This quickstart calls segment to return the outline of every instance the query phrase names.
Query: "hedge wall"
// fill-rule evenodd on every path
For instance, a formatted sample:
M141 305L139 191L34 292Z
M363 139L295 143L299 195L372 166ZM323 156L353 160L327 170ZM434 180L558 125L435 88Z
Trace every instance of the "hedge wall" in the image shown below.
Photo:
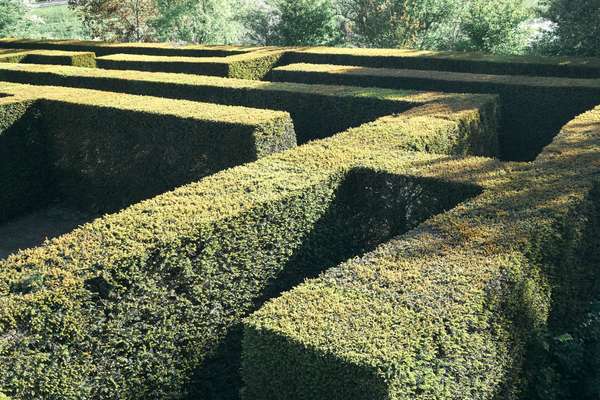
M282 64L304 63L348 65L375 68L430 70L486 74L509 75L548 76L579 78L600 78L600 59L596 58L557 57L507 56L476 53L454 52L439 52L402 49L383 49L327 48L319 48L289 49Z
M595 106L600 98L600 80L532 77L521 77L494 75L483 75L428 71L380 69L349 66L295 64L277 68L272 72L271 79L277 81L365 86L422 90L439 90L453 92L492 93L500 95L503 115L501 137L503 153L501 158L512 160L531 160L549 143L562 126L577 115Z
M73 52L65 51L43 50L23 50L11 52L0 53L0 62L35 64L42 64L65 65L81 67L96 68L96 63L95 54L92 52Z
M276 65L283 54L281 51L265 51L227 57L210 57L206 58L196 57L177 57L119 54L105 56L97 58L97 67L106 69L129 70L136 70L154 72L166 72L217 76L244 79L262 79Z
M0 92L37 100L42 114L43 131L48 140L48 150L56 187L62 199L82 209L101 212L112 211L221 170L245 163L295 145L293 125L288 114L283 112L136 96L80 89L0 83ZM7 165L9 177L13 173L14 165ZM13 158L25 153L12 153ZM35 180L23 184L36 185ZM17 129L13 136L22 136Z
M600 180L600 107L577 118L566 127L532 164L508 164L495 175L483 173L478 182L485 189L480 196L430 220L413 231L390 241L373 252L330 269L317 279L309 281L265 305L244 322L243 374L246 387L244 399L396 399L518 399L527 383L529 374L540 375L545 370L534 364L523 372L528 348L546 336L549 320L573 316L578 310L579 291L588 284L583 277L597 271L597 263L586 257L600 245Z
M12 97L4 97L0 96L0 161L0 222L3 222L22 213L38 207L48 201L47 196L51 197L52 187L50 183L49 168L45 136L40 132L40 111L33 101L26 101Z
M367 67L434 70L488 74L511 75L553 76L580 78L600 78L600 60L592 58L578 58L505 56L471 53L419 51L403 49L351 49L318 47L314 48L280 48L267 47L249 48L230 46L175 46L162 43L111 43L92 41L59 41L0 39L0 48L44 49L51 50L82 51L93 51L99 56L114 54L133 54L153 56L194 57L224 57L253 52L284 50L285 56L280 64L305 63L351 65Z
M35 65L0 64L0 80L32 84L77 87L190 100L232 105L288 111L292 117L299 143L326 137L332 134L373 120L381 116L404 111L410 107L431 100L432 94L425 95L411 91L378 89L341 86L307 85L302 84L261 82L179 74L103 70Z
M261 49L249 47L248 48L233 46L207 46L199 45L177 46L166 43L117 43L94 41L56 40L37 40L6 38L0 40L0 48L11 49L17 48L22 49L45 50L74 51L93 52L98 56L103 56L111 54L138 54L162 56L197 57L224 57L238 54L242 54Z
M452 157L404 151L427 148L462 153L471 148L492 152L496 145L496 98L491 96L434 96L437 102L350 131L214 175L93 222L42 247L19 253L0 263L0 347L0 360L11 368L0 369L0 388L15 399L44 398L142 399L153 398L230 398L236 395L239 354L239 321L265 298L356 253L367 249L478 192L474 177L496 173L499 163L490 159Z

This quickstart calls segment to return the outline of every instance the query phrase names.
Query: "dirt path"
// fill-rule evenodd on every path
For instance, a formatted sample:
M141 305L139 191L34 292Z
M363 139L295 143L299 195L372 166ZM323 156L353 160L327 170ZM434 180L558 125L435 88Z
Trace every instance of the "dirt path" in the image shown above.
M27 215L4 224L0 224L0 259L4 258L18 250L33 247L43 243L44 240L59 236L72 230L78 226L93 219L94 216L70 209L58 206L54 206Z

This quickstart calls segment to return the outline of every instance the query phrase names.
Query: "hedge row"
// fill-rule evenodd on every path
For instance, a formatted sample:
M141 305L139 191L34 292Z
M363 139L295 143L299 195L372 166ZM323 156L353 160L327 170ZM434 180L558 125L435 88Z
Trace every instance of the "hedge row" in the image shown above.
M496 98L492 96L433 96L435 102L382 120L220 173L97 220L42 247L22 252L0 263L0 362L9 368L0 369L0 388L15 399L44 398L142 399L153 398L233 398L236 394L240 339L239 322L264 299L362 250L366 251L429 216L478 193L470 178L496 170L499 163L490 159L451 157L406 151L432 148L442 152L493 152L496 146Z
M91 52L76 52L49 50L22 50L3 53L0 53L0 63L4 62L13 63L40 64L66 65L71 66L94 68L96 67L96 61L95 54Z
M548 76L579 78L600 78L600 59L594 58L555 57L515 56L491 55L478 53L421 51L404 49L306 48L304 49L290 49L283 60L283 64L303 63L349 65L376 68L429 70L486 74L509 75Z
M45 201L45 197L52 191L48 181L48 164L45 138L40 129L40 114L39 107L32 101L25 101L11 97L4 97L0 96L0 161L0 222L3 222L14 216L35 208Z
M217 76L242 79L253 79L258 80L264 78L278 62L284 52L273 50L275 51L263 51L226 57L178 57L118 54L104 56L97 59L98 68L124 70L134 70L154 72L166 72Z
M356 259L345 262L268 303L244 322L243 373L246 388L244 399L328 399L412 399L517 399L528 384L528 373L539 376L547 371L534 363L536 352L527 354L531 345L546 337L549 322L571 318L581 312L580 293L588 291L592 284L584 277L597 275L600 240L600 107L577 118L566 127L532 164L506 165L492 175L483 170L476 181L485 189L481 195ZM524 371L525 363L532 369Z
M281 112L129 95L80 89L0 83L0 92L14 95L21 99L35 100L42 115L42 132L47 144L54 185L65 201L83 209L102 212L112 211L221 170L294 146L295 140L292 121L287 113ZM22 151L8 154L16 163L4 165L10 178L20 180L22 174L14 175L20 168L35 169L39 167L38 153L44 150L38 145L38 152ZM31 123L22 114L7 113L9 129L7 138L14 137L22 147L32 141L12 122ZM18 161L24 154L33 158L33 166ZM28 188L40 182L33 180L20 183ZM13 145L1 150L9 152L16 150ZM13 201L22 201L16 196Z
M98 56L103 56L111 54L140 54L162 56L197 57L225 57L238 54L242 54L261 49L249 47L248 48L232 46L211 46L197 45L177 46L166 43L117 43L94 41L56 40L37 40L6 38L0 40L0 48L9 49L25 49L93 52Z
M513 160L532 160L560 129L565 124L577 115L597 105L600 94L600 80L509 76L468 74L430 71L381 69L344 66L304 64L296 64L277 68L272 73L271 79L275 81L350 85L423 90L439 90L452 92L493 93L500 95L502 102L502 158Z
M576 58L487 55L476 53L442 52L420 51L401 49L351 49L318 47L314 48L281 48L267 47L249 48L230 46L185 46L177 47L167 44L127 43L111 43L91 41L40 41L32 40L0 39L0 48L20 48L95 52L98 57L113 54L120 54L119 59L123 58L122 54L133 54L151 56L196 57L223 57L267 51L283 51L284 56L280 64L304 63L350 65L377 68L432 70L488 74L570 77L575 78L600 78L600 60L592 58ZM209 65L204 66L205 70L223 73L223 66ZM139 59L125 59L119 61L127 61L138 66L145 66L138 63ZM182 64L179 67L189 71L190 66Z
M404 90L368 89L357 87L261 82L179 74L100 70L80 68L36 65L0 64L0 80L32 84L76 87L206 102L286 111L291 114L299 143L326 137L330 135L375 119L381 116L404 111L414 105L431 100L433 95Z

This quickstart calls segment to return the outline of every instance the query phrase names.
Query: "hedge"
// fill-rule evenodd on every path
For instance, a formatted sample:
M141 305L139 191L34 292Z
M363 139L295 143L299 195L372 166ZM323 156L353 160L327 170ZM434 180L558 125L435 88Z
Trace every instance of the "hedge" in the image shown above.
M44 64L65 65L81 67L95 68L96 66L95 54L91 52L75 52L48 50L23 50L11 52L0 53L0 62L35 64Z
M95 221L44 246L14 255L0 263L0 342L0 361L9 368L0 369L0 388L15 400L33 398L145 399L150 398L230 398L236 395L239 358L239 324L242 317L271 295L362 250L366 250L434 213L451 207L464 198L479 193L470 177L495 171L500 163L486 158L456 158L405 150L434 149L440 152L463 153L469 149L493 153L497 143L495 96L435 96L435 102L334 136L219 173Z
M174 57L141 55L119 54L104 56L97 59L98 68L125 70L137 70L153 72L166 72L217 76L244 79L262 79L277 64L283 53L279 51L264 51L226 57Z
M31 101L0 96L0 161L0 219L1 223L15 216L35 208L44 203L47 195L52 192L49 182L48 170L49 168L46 149L47 144L44 136L40 130L40 114L39 107Z
M36 65L0 64L0 80L32 84L76 87L207 102L287 111L292 115L299 144L321 138L373 120L381 116L404 111L414 105L431 100L431 94L424 95L413 91L378 89L342 86L308 85L303 84L262 82L180 74L101 70L79 68Z
M429 70L486 74L509 75L548 76L579 78L600 78L600 59L596 58L520 56L509 56L459 52L440 52L403 49L391 49L337 48L318 48L288 49L283 64L303 63L349 65L374 68Z
M36 101L42 114L42 132L48 142L47 149L55 186L63 200L82 209L101 212L112 211L221 170L294 146L295 140L292 122L288 114L283 112L173 100L80 89L0 83L0 92ZM21 152L8 154L18 165L8 164L7 176L12 179L21 179L12 172L26 167L28 163L19 164L19 158L26 154L35 157L33 170L39 163L36 153ZM18 128L12 135L19 141L29 140ZM39 181L21 182L27 188ZM1 150L8 152L15 151L14 145ZM14 196L13 200L19 202L20 198Z
M597 105L600 94L600 80L489 75L467 74L431 71L401 70L347 66L300 64L276 68L272 73L271 79L275 81L348 85L423 90L439 90L452 92L493 93L501 95L502 105L502 137L503 159L526 161L532 160L546 144L550 143L554 135L566 123L577 115Z
M412 399L518 399L531 375L540 375L545 370L534 364L524 371L524 364L531 362L530 345L545 337L551 320L568 319L579 313L578 301L581 293L590 282L583 278L597 272L600 229L600 180L600 107L570 122L534 162L527 164L507 164L495 174L482 173L475 181L484 189L481 195L358 258L347 261L270 302L244 321L243 363L244 399L328 399Z
M162 56L197 57L224 57L239 54L244 54L256 50L260 50L263 48L254 48L250 47L246 48L237 46L210 46L196 45L178 46L166 43L118 43L95 41L59 40L37 40L6 38L0 40L0 48L9 49L17 48L22 49L45 50L74 51L93 52L98 56L103 56L111 54L140 54Z
M594 58L511 56L490 55L474 53L417 51L405 49L351 49L319 47L313 48L291 48L216 46L175 46L163 43L112 43L92 41L63 41L0 39L0 48L44 49L51 50L82 51L93 51L99 56L114 54L135 54L153 56L198 57L226 57L258 51L285 50L285 56L281 64L304 63L354 65L366 67L434 70L490 74L511 75L553 76L580 78L600 78L600 61Z

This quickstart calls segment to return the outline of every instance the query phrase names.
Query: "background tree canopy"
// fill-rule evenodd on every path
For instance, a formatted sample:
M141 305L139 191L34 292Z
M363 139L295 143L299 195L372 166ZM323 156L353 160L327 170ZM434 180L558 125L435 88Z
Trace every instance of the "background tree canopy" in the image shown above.
M600 56L600 0L304 0L69 0L70 8L51 7L53 11L27 7L22 0L0 0L0 35L40 38L86 38L123 41L161 41L215 44L312 45L375 47L407 47L421 49L489 52L499 54L527 54Z

